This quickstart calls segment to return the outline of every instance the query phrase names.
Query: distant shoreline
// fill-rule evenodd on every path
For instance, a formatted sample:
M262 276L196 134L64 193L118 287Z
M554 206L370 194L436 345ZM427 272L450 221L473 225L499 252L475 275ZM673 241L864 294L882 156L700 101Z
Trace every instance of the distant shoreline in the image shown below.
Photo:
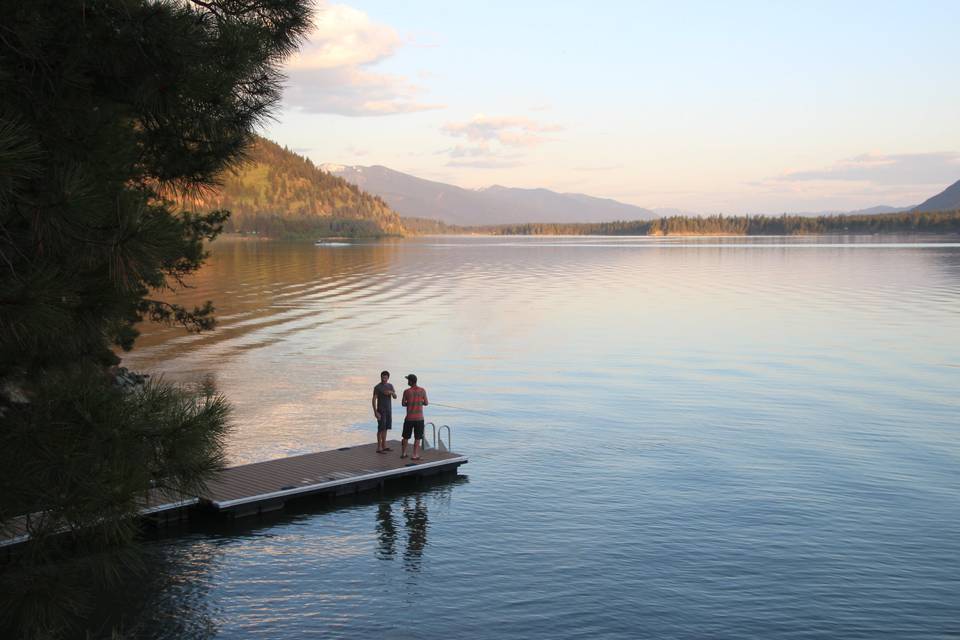
M416 234L405 236L405 238L432 237L580 237L611 238L649 238L653 239L672 238L717 238L721 237L738 238L785 238L808 237L824 237L828 236L845 237L893 236L900 235L923 236L960 236L960 231L943 232L899 231L873 232L849 232L840 232L804 233L784 234L747 234L725 233L694 233L650 234L513 234L479 233Z
M399 223L383 226L371 220L348 220L321 216L287 219L281 216L263 216L257 225L239 230L228 222L225 233L249 239L261 239L345 242L378 239L426 236L545 236L710 237L836 235L861 235L911 233L960 234L960 210L939 212L904 212L889 214L869 214L822 216L781 215L777 216L680 216L635 220L623 220L599 223L552 223L546 222L465 226L447 224L439 220L411 217L400 218Z
M719 233L677 233L653 235L623 234L572 234L568 233L540 234L520 233L516 234L494 233L421 233L404 236L332 237L317 236L316 238L299 237L274 237L263 235L251 235L239 233L222 233L218 239L248 242L283 242L312 243L322 246L326 243L367 243L371 241L392 240L413 240L419 238L648 238L652 240L661 240L667 238L813 238L836 237L858 238L902 236L916 236L934 238L955 238L960 240L960 231L881 231L873 232L836 231L823 233L781 233L759 234Z
M667 237L672 236L782 236L842 234L848 235L888 233L960 233L960 210L940 212L904 212L889 214L818 216L781 215L777 216L674 216L647 220L615 221L599 223L526 223L473 226L449 225L440 221L421 218L401 218L402 223L407 230L418 235L459 235L522 236L526 235Z
M831 235L960 234L960 210L943 212L918 212L887 214L824 216L809 217L792 215L770 216L675 216L648 220L616 221L601 223L527 223L474 226L449 225L440 221L421 218L401 218L402 232L388 232L373 225L346 226L355 233L343 233L344 227L331 229L330 220L319 218L314 225L308 220L301 220L295 233L286 228L283 234L271 236L261 229L242 232L231 230L230 235L247 239L260 239L345 242L392 238L431 236L580 236L633 237L739 237L758 236L781 237Z

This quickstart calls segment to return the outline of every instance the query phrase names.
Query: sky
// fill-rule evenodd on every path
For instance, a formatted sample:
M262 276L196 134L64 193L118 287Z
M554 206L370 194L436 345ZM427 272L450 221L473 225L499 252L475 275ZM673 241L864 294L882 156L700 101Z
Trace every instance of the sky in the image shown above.
M319 163L384 166L424 178L472 188L494 185L584 193L647 207L730 214L856 210L877 205L913 206L960 179L960 53L960 1L706 2L563 2L457 2L357 0L348 4L318 2L314 30L298 54L286 61L287 84L282 104L264 134Z

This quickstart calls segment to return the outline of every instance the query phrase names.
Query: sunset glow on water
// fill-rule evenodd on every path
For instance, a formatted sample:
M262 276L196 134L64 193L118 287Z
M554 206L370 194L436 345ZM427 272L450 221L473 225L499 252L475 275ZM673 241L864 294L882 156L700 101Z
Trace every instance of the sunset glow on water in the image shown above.
M453 426L454 448L470 457L459 481L395 492L334 510L308 510L152 541L155 581L127 592L126 615L143 616L153 637L414 637L661 637L934 638L955 632L960 549L960 486L956 388L960 385L960 245L954 240L899 238L669 238L430 238L339 247L228 240L215 243L211 262L181 302L215 300L221 325L210 335L188 336L177 330L150 330L124 364L186 383L210 377L235 406L235 431L227 449L233 464L374 441L370 394L381 369L417 375L431 396L426 419Z

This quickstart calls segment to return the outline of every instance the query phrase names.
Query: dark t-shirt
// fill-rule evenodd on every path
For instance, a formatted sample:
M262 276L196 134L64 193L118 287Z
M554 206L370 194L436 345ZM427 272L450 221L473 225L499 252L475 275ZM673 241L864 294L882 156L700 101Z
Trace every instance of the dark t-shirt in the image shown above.
M391 414L392 410L392 396L395 392L393 385L389 383L379 383L374 388L374 393L377 399L377 410L382 414Z

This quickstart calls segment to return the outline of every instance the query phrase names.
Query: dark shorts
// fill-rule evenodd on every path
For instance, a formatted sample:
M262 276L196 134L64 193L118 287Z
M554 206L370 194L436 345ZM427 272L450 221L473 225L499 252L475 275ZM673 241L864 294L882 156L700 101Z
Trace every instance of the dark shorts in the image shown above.
M381 431L388 430L392 428L392 414L387 414L381 413L380 418L377 424L377 428L378 432Z
M410 421L408 420L404 422L402 436L405 439L409 439L412 433L416 439L424 439L424 420L418 420Z

